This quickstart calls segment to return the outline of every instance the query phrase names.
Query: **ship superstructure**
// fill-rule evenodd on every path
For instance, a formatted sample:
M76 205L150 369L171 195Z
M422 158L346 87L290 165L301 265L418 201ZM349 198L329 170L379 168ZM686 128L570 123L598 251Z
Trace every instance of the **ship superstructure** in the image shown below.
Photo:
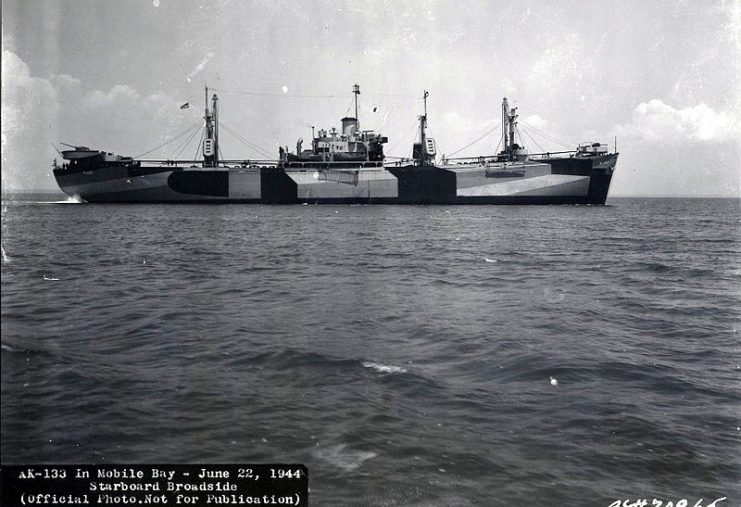
M335 128L318 130L318 135L314 135L314 130L312 126L312 140L310 149L303 149L303 139L299 138L296 144L296 153L292 154L286 149L280 148L280 159L284 167L296 167L296 164L306 163L325 164L336 167L345 162L364 162L381 164L384 160L383 144L387 143L388 139L372 130L361 130L358 115L358 96L361 92L358 84L353 87L355 110L355 117L345 117L341 119L341 127L339 131ZM365 164L368 168L374 164Z

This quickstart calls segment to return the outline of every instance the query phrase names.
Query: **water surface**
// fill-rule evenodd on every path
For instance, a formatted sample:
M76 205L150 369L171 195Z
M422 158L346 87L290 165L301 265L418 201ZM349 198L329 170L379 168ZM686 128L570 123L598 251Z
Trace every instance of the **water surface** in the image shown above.
M218 463L301 462L310 468L311 505L608 505L618 498L711 499L728 496L727 505L741 504L741 353L741 241L739 200L664 199L644 200L613 199L610 206L425 206L95 205L29 202L3 202L2 239L2 463Z

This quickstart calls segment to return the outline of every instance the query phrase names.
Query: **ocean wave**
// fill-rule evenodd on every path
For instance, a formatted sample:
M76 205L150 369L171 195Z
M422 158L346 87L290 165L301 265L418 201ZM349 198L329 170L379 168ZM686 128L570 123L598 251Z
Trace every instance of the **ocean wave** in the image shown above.
M389 365L373 362L368 361L364 361L361 363L364 367L372 369L380 373L407 373L407 369L397 366Z
M312 450L312 455L316 458L329 463L341 469L346 472L351 472L356 470L366 461L376 457L378 454L374 452L351 449L343 443L319 448Z
M20 352L20 350L12 347L11 346L4 343L2 343L1 345L0 343L0 348L5 351L12 352Z
M438 207L156 206L10 207L3 217L3 263L2 296L3 460L18 462L145 462L155 456L164 462L304 461L316 474L316 503L329 505L368 500L383 483L389 503L435 505L459 495L462 504L481 499L481 491L496 491L501 504L574 504L632 484L636 491L653 491L651 472L668 464L676 495L729 489L737 482L738 400L738 281L741 270L733 246L685 239L734 237L729 220L737 208L712 213L698 200L687 207L685 231L667 230L676 213L658 203L646 204L646 216L637 216L629 204L611 208L535 207L460 207L444 215L457 220L434 221ZM720 222L695 226L694 218L704 215Z

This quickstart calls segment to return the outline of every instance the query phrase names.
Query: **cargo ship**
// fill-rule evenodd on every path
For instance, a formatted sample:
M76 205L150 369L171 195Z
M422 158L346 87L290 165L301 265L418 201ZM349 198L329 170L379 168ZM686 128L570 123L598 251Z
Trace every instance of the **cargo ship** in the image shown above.
M199 160L150 160L119 155L82 146L71 146L60 153L65 162L60 165L54 162L53 172L59 186L66 194L90 203L194 203L325 204L575 204L604 205L619 153L609 153L607 145L587 142L568 152L531 154L516 137L518 115L505 98L502 104L502 150L493 155L462 158L438 158L435 140L427 135L427 91L424 92L424 113L420 115L418 137L413 144L411 158L392 161L385 156L383 146L389 139L373 130L361 130L357 112L360 86L354 85L355 116L341 118L341 128L312 132L311 146L304 148L302 138L297 141L295 154L280 146L277 160L224 160L219 149L219 99L214 93L209 103L207 87L205 94L204 131Z

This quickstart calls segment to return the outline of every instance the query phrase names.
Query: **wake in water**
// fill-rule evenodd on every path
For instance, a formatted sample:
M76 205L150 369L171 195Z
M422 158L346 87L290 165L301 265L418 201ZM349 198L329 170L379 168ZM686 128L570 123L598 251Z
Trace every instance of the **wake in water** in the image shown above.
M74 196L70 196L63 200L50 202L45 202L41 204L44 204L82 204L86 202L78 195L76 193Z

